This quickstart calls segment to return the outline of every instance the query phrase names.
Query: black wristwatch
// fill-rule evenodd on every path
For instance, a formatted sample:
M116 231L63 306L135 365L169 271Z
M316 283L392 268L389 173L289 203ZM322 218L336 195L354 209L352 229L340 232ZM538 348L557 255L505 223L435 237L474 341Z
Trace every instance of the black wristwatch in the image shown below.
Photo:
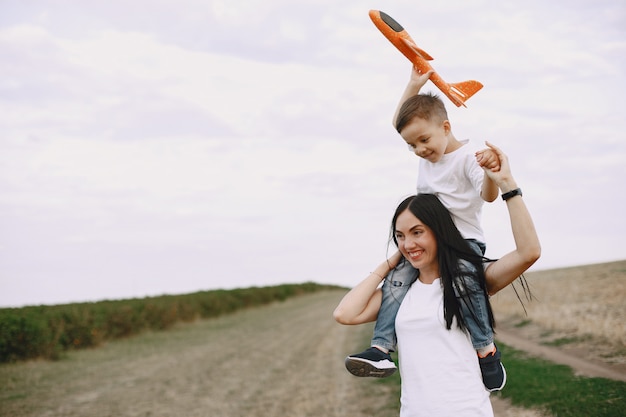
M517 188L502 194L502 198L505 202L506 201L511 198L518 195L521 196L523 195L522 192L521 188Z

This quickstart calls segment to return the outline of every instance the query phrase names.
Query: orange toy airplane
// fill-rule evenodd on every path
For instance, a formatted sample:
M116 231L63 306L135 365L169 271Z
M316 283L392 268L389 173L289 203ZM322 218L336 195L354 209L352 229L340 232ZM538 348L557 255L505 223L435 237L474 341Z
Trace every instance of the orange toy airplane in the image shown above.
M410 60L418 71L422 74L432 70L433 72L429 79L458 107L462 106L466 107L464 103L484 86L478 81L471 80L458 83L447 83L434 71L432 67L427 61L434 60L430 55L418 47L401 25L388 15L383 12L376 10L370 10L369 15L374 24L391 43Z

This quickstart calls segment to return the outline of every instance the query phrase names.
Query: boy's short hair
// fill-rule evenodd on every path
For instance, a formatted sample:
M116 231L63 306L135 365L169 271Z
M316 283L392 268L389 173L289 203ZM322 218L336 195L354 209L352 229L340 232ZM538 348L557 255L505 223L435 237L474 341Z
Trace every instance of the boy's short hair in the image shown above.
M398 113L395 124L396 129L399 133L416 117L430 121L442 122L449 119L443 102L436 94L428 93L415 95L407 99L402 105Z

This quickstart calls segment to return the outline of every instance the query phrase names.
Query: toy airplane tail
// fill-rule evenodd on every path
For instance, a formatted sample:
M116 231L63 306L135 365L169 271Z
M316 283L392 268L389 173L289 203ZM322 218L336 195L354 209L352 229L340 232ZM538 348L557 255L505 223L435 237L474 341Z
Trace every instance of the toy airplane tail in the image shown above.
M390 42L407 58L411 61L416 69L422 74L432 70L433 72L429 79L458 107L465 106L465 102L483 87L481 83L473 80L457 83L446 83L433 69L429 62L434 60L429 54L417 46L404 28L396 21L384 12L377 10L370 10L369 15L373 23Z
M461 105L465 106L464 102L470 98L484 86L480 82L472 80L456 83L449 83L448 85L450 89L450 95L454 97L458 102L454 102L457 106Z

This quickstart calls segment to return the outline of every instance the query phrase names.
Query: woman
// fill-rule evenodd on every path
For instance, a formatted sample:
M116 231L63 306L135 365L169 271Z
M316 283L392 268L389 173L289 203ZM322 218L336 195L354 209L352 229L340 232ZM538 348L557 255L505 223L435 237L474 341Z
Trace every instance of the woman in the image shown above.
M484 388L475 352L463 325L453 277L464 262L481 262L472 253L451 220L449 213L434 195L425 194L409 197L400 204L392 221L392 237L399 250L346 295L334 311L334 318L341 324L361 324L376 320L381 301L380 283L403 258L420 271L418 280L412 285L402 303L396 319L399 365L402 383L400 417L431 416L493 416L488 393ZM496 261L484 264L484 282L490 295L507 286L531 266L540 257L540 245L532 220L511 172L507 157L499 148L488 144L500 158L501 169L496 172L484 170L498 186L507 204L516 248Z

